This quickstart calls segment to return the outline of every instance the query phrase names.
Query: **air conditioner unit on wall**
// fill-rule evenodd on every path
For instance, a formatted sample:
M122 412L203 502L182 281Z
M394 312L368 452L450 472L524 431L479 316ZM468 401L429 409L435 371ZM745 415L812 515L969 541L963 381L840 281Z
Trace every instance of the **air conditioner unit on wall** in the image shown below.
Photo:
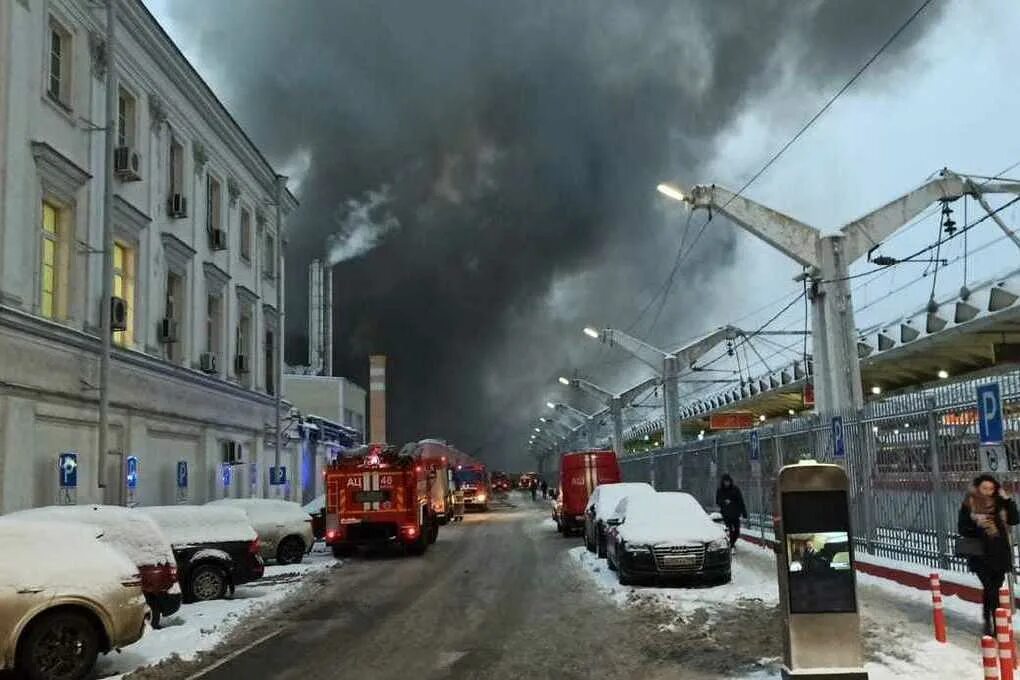
M139 181L142 179L141 174L141 162L140 155L130 147L126 146L116 147L114 154L114 174L123 181Z
M168 215L172 218L183 218L187 217L187 199L183 194L177 193L173 193L168 200Z
M162 343L175 343L178 339L178 323L175 319L169 318L163 318L158 322L157 337L158 341Z
M115 332L127 330L127 301L119 297L112 297L110 301L111 307L111 330Z
M216 354L211 352L205 352L200 355L199 366L200 364L200 370L206 373L213 374L217 373L217 367Z
M230 464L238 464L243 462L242 455L242 446L239 442L231 441L222 441L223 455L223 463Z

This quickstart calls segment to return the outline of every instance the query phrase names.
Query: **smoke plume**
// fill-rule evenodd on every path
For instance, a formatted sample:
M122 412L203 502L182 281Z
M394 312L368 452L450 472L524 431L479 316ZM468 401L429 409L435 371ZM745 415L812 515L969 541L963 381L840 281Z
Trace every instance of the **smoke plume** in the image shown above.
M801 99L784 103L798 118L777 124L785 136L878 47L913 10L905 3L871 0L852 2L617 0L429 0L306 0L286 2L174 0L169 9L176 23L194 33L200 60L229 75L229 106L270 158L287 159L297 148L310 150L310 163L289 228L287 312L289 360L303 363L306 304L304 267L315 256L335 261L336 351L339 373L365 382L370 352L390 355L390 431L398 442L428 436L443 437L499 466L528 467L525 439L560 374L578 369L619 390L634 371L615 354L601 354L579 334L584 325L628 327L668 275L685 228L684 212L656 195L653 187L665 178L701 181L720 137L740 114L764 103L782 85ZM648 314L633 330L664 346L704 329L700 310L733 298L728 282L735 242L733 229L719 219L711 222L684 263L654 331ZM885 53L856 91L880 85L937 18L937 2Z

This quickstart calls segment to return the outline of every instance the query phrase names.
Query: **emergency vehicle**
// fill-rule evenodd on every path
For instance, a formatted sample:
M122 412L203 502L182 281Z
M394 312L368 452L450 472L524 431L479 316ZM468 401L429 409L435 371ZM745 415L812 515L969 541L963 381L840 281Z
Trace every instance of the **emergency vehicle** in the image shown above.
M454 477L459 489L463 492L465 509L476 509L486 512L489 508L489 504L492 494L490 482L486 466L480 463L458 465L454 473Z
M612 450L586 450L562 454L560 465L560 487L554 513L558 531L566 535L582 531L584 527L584 511L591 493L598 484L617 483L621 481L621 472L617 458Z
M454 487L453 462L461 453L443 441L439 440L426 439L414 444L409 444L404 450L419 457L427 470L434 471L435 475L430 490L430 502L432 510L441 525L453 520L454 514Z
M438 536L438 521L430 506L431 487L436 473L425 465L419 456L401 455L393 446L370 444L340 457L325 470L326 503L325 508L325 540L337 557L347 556L360 546L402 546L409 554L422 555Z

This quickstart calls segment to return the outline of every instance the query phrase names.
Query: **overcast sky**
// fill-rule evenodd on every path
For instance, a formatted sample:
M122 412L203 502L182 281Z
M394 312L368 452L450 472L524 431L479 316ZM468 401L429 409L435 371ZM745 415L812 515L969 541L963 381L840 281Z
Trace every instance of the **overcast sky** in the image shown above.
M563 399L553 382L557 373L575 370L619 390L648 371L580 335L583 325L627 327L669 272L687 217L682 208L654 193L657 178L738 187L808 119L908 16L917 2L807 3L575 3L508 2L493 6L460 2L394 3L146 0L146 4L240 122L292 182L304 207L292 222L288 319L302 318L306 258L326 251L330 232L361 244L366 229L391 224L378 234L378 248L337 266L341 369L360 381L369 350L394 355L393 427L402 437L443 436L501 466L520 468L530 422L548 398ZM940 167L991 175L1020 160L1020 140L1013 131L1020 109L1014 66L1020 62L1020 2L936 0L918 22L745 195L829 231L920 184ZM720 219L711 222L683 267L655 326L656 304L634 330L665 347L727 322L749 327L770 317L798 291L795 265ZM900 265L855 290L858 327L893 320L926 304L930 277L884 300L889 291L921 275L925 265ZM969 258L971 282L1020 266L1017 251L1003 244ZM882 253L901 256L933 241L938 225L929 219L885 244ZM939 296L949 295L963 284L961 262L939 273ZM989 221L971 233L970 250L1002 236ZM794 306L776 327L803 327L803 307ZM953 243L945 257L959 257L963 243Z

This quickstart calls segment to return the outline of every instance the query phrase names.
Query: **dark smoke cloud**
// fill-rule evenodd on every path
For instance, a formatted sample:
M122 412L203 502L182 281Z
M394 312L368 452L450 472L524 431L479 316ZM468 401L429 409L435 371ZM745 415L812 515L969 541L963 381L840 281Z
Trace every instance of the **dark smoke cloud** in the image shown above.
M501 466L525 467L523 442L555 376L581 365L615 388L633 369L601 357L595 364L578 330L586 323L625 326L667 275L685 223L681 211L656 199L653 186L664 177L699 179L719 133L784 79L798 78L806 107L847 77L911 12L907 3L878 0L847 2L617 0L263 1L174 0L170 10L177 24L199 35L202 60L229 77L235 113L272 158L281 163L299 149L310 151L312 168L301 189L302 209L292 217L288 261L288 359L304 362L305 266L312 257L325 257L330 235L352 229L350 217L369 196L377 202L358 219L384 214L388 227L375 248L336 267L338 372L364 381L370 351L391 356L391 430L399 440L441 435ZM725 285L734 246L733 230L714 222L686 263L652 338L665 344L703 328L696 311ZM889 66L908 62L904 54L937 16L931 9L877 65L868 82L881 82Z

